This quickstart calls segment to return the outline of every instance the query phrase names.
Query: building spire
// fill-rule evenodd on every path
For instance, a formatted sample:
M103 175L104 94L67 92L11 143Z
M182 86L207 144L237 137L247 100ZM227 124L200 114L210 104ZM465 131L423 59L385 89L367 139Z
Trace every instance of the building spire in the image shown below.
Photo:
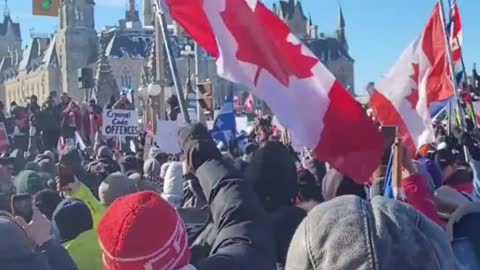
M5 0L4 9L4 17L10 17L10 11L8 5L8 0Z
M136 10L136 5L135 0L129 0L129 11L131 12L135 12Z
M339 8L338 27L337 25L336 36L336 38L345 49L348 50L348 45L346 37L345 25L345 21L343 13L341 6Z
M104 31L100 34L99 51L99 57L96 64L97 68L96 76L97 86L95 93L95 97L97 100L98 104L106 105L111 96L119 97L119 88L116 80L113 75L112 70L107 54L107 42L108 38Z
M339 8L338 29L344 29L345 27L345 21L342 8L341 9L341 5Z
M128 0L128 6L126 12L126 21L129 22L139 22L140 20L139 13L136 9L136 0Z

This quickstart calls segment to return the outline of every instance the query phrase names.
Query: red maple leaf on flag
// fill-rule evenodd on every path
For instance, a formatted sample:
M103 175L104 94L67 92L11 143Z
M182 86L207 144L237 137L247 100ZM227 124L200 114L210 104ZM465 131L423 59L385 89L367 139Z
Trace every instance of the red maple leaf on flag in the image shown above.
M249 6L245 0L227 0L225 9L221 14L222 19L238 44L238 48L236 55L238 60L256 65L257 69L254 80L255 87L258 83L259 77L262 70L266 70L281 83L287 87L289 87L290 77L294 76L300 79L307 78L313 76L312 69L314 65L318 63L318 59L303 55L301 51L302 45L296 45L289 42L287 38L290 34L289 27L259 1L254 10Z
M406 97L406 98L409 102L412 108L412 109L416 109L416 106L418 102L419 97L418 92L419 71L419 64L416 64L412 63L413 72L415 72L409 77L415 82L416 86L416 87L412 89L412 91L409 96Z

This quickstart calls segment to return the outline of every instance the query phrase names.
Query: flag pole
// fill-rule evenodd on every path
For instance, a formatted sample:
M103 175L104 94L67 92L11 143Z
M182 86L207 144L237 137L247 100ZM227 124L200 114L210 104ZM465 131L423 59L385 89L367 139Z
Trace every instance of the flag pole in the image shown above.
M158 18L165 47L170 69L172 76L180 107L183 116L186 123L190 123L190 118L186 107L185 98L182 91L179 79L175 60L172 54L172 49L170 40L168 36L167 23L165 17L164 11L162 9L159 5L160 3L156 0L156 11Z
M460 58L462 66L462 71L464 78L464 83L467 83L467 87L468 87L468 82L467 82L468 78L467 71L463 55L463 49L459 39L458 36L455 36L455 39L460 49L461 53ZM478 127L478 123L475 116L475 111L473 105L470 106L471 113L474 115L471 115L473 123L474 123L475 127ZM452 12L452 1L450 0L448 0L449 8L450 12ZM469 88L468 90L469 94L471 92ZM458 3L455 4L458 5ZM455 15L458 16L458 14Z
M461 100L458 94L458 86L455 75L454 68L453 60L452 51L451 45L449 41L449 38L445 34L445 39L447 47L448 59L448 60L450 64L450 70L453 82L455 96L457 100L457 104L460 114L460 120L463 127L466 127L465 121L465 117L464 112L461 105ZM445 12L443 0L438 0L438 2L441 8L442 13L441 11L442 20L444 25L444 29L446 29L446 25L447 25L445 18Z
M392 177L394 198L398 200L400 200L404 199L403 184L403 166L402 162L403 160L402 141L400 138L396 138L396 140L393 146L393 172Z
M195 49L195 76L196 102L196 107L197 119L200 123L202 120L202 116L203 114L202 109L200 103L201 95L198 86L200 82L200 49L201 49L197 42L194 43Z

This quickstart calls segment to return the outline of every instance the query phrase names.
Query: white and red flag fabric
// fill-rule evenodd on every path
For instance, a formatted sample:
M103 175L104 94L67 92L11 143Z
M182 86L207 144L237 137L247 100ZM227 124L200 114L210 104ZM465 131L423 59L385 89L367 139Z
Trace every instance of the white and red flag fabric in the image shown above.
M372 173L379 165L383 151L383 138L362 108L312 52L291 33L287 25L283 22L261 2L256 0L165 0L159 5L169 10L171 16L211 55L216 58L217 72L223 78L244 85L256 96L265 101L282 124L291 131L296 140L310 149L314 149L318 158L329 163L332 167L362 183L369 182Z
M455 65L457 64L461 64L462 53L463 37L463 29L460 11L459 7L456 0L451 1L450 19L448 27L450 44L451 44L453 61Z
M456 80L458 85L461 90L466 79L464 73L462 59L463 32L462 20L461 19L460 10L456 0L449 0L450 6L451 6L449 24L447 28L449 39L450 44L452 52L452 57L455 75Z
M250 93L246 100L245 101L244 106L244 110L246 113L250 113L255 112L255 101L254 96Z
M442 16L441 6L437 4L427 25L419 37L412 43L406 49L393 67L376 86L370 101L376 117L383 125L393 125L398 127L403 139L413 155L419 147L434 141L434 133L431 116L429 110L433 103L445 100L454 95L454 87L451 78L450 66L447 43L446 32Z

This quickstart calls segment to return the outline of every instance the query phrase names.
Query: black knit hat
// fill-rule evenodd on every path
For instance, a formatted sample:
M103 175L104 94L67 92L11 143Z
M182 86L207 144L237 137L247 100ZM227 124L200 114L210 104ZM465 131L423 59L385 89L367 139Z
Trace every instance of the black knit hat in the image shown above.
M317 186L315 178L314 175L307 170L304 169L299 171L297 177L298 186L299 190L298 194L301 200L303 201L314 200L318 202L323 202L323 197L321 193L321 186Z
M447 148L436 151L435 159L437 163L440 167L442 169L446 168L447 166L455 164L456 160L455 156L454 155L450 149Z
M34 202L35 206L39 209L42 214L46 216L49 220L51 220L54 212L55 210L62 200L58 192L51 190L46 189L46 190L41 191L35 195Z
M294 158L283 144L279 142L268 141L260 146L260 147L253 155L250 163L246 170L246 179L252 181L256 192L268 212L273 211L281 207L292 205L297 195L298 190L296 168Z
M91 213L89 209L86 204L79 200L75 199L65 199L58 205L53 214L52 221L53 226L60 239L61 242L65 242L73 240L77 237L82 233L87 231L93 229L93 221Z

